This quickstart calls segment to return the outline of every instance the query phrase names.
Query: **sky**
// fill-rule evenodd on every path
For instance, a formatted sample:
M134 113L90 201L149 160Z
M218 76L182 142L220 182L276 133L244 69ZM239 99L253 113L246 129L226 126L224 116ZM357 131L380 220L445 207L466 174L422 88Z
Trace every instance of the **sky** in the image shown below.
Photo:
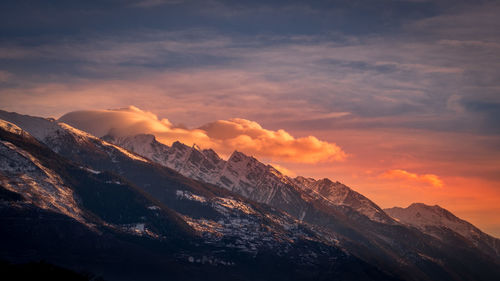
M43 1L5 0L0 2L0 109L32 115L58 118L71 111L91 119L100 116L123 132L151 132L167 144L176 139L205 148L211 147L226 158L235 148L277 167L288 174L337 180L370 198L382 207L407 206L413 202L442 206L490 234L500 237L500 19L500 3L496 1L425 0L251 1L130 0L74 1ZM91 127L98 134L107 128Z

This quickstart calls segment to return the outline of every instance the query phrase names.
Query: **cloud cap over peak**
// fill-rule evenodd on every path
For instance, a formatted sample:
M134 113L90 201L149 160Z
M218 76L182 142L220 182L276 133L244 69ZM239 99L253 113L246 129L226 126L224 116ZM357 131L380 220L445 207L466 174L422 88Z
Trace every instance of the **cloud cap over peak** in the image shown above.
M254 121L238 118L234 118L227 120L219 120L205 124L195 129L191 129L175 126L167 119L161 119L151 112L144 111L134 106L128 108L105 110L94 110L76 111L65 114L59 120L83 130L99 136L110 134L121 136L128 136L143 133L154 134L159 141L169 145L175 141L180 141L189 145L196 144L204 148L212 148L222 154L227 155L236 150L261 158L276 161L302 163L312 163L344 160L347 155L337 144L320 140L313 136L297 138L282 129L275 131L266 129Z

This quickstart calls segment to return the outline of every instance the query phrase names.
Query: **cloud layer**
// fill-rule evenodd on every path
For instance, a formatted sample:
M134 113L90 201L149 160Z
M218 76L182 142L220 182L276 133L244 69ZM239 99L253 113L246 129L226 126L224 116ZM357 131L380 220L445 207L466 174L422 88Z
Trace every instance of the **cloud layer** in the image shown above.
M60 120L78 128L100 136L111 134L119 136L128 136L143 133L154 134L158 140L168 145L177 140L189 145L196 144L204 148L212 148L225 156L236 150L264 159L283 162L312 163L345 160L346 154L337 144L319 140L313 136L296 138L284 130L272 131L264 128L256 122L239 118L235 118L227 120L220 120L206 124L196 129L190 129L180 126L176 126L166 119L160 119L154 114L131 106L123 109L79 111L71 112L61 117Z
M443 183L441 179L436 175L432 174L424 174L418 175L420 174L413 173L400 169L396 169L392 170L389 170L379 176L382 178L393 179L398 179L414 181L425 183L435 187L443 187Z
M105 135L110 126L130 132L154 132L167 142L176 139L216 148L218 152L229 153L235 146L268 162L289 168L301 175L318 178L327 177L344 182L384 207L409 204L416 201L442 205L500 236L500 220L498 206L500 195L500 94L500 26L498 1L459 1L383 0L383 14L380 1L359 1L232 1L135 0L111 1L72 1L72 5L52 5L49 10L42 1L6 1L0 10L0 106L5 110L47 117L58 117L67 112L85 109L126 107L131 104L187 125L180 127L146 112L131 114L134 109L115 111L113 117L106 111L87 116L89 125L106 121L100 128ZM344 156L333 142L349 153L348 162L327 162ZM446 183L445 188L425 188L440 184L426 171L431 171ZM315 165L289 161L327 161ZM307 155L308 159L302 159L296 155ZM296 138L310 135L318 138ZM277 156L275 146L283 153ZM256 120L260 128L248 120ZM244 119L229 119L235 115Z

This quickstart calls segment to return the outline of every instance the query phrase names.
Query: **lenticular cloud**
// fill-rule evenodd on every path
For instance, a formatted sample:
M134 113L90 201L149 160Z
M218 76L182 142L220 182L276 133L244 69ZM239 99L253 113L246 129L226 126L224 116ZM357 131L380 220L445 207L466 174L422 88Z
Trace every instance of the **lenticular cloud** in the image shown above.
M189 129L176 127L168 119L159 119L155 114L131 106L123 109L78 111L67 113L58 120L100 137L109 134L120 136L129 136L137 134L154 134L159 141L169 145L176 140L189 145L196 144L203 148L212 148L223 155L227 155L233 151L237 150L257 157L286 162L312 163L343 160L346 156L345 152L336 144L320 140L313 136L298 138L294 137L284 130L273 131L265 129L256 122L239 118L215 121L194 129Z

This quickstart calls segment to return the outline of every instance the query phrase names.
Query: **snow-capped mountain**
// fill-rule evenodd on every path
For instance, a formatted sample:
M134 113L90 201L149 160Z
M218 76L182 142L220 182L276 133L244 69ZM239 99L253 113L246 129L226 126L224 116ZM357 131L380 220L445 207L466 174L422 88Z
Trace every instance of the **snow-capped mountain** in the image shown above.
M182 217L185 222L201 235L205 235L213 243L220 242L222 238L229 239L235 239L240 242L233 243L239 250L250 252L258 245L272 247L285 241L294 241L306 236L308 240L315 240L313 232L306 232L302 231L296 220L284 214L267 213L264 217L257 207L235 198L211 192L200 192L200 190L177 184L174 188L159 188L150 192L163 194L164 202L175 206L190 207L190 211L184 210ZM50 119L26 117L15 114L10 115L15 117L10 119L16 121L35 133L34 138L28 132L9 122L1 120L0 127L33 140L38 139L59 154L70 156L73 161L83 157L83 165L79 168L92 174L99 175L102 171L111 169L133 179L135 177L127 172L129 165L133 165L135 170L138 165L151 165L148 160L119 146L109 143L87 133L74 128L64 123L60 123ZM42 166L38 160L9 142L5 142L4 146L0 147L0 151L5 158L0 168L6 179L19 178L19 181L1 181L7 189L24 194L31 199L32 193L41 194L39 206L44 207L51 202L56 205L69 201L64 206L68 205L74 208L72 215L76 217L79 212L77 205L73 199L71 189L65 188L59 176L54 172ZM130 225L139 227L137 231L141 233L148 230L147 226L140 221ZM35 181L28 171L43 172L47 180L38 174ZM241 234L242 228L248 231L252 230L252 238ZM123 185L122 180L109 181L109 185ZM53 185L46 187L39 182L48 182ZM265 230L260 229L262 224L269 225ZM32 184L28 187L22 188L27 182ZM67 210L59 210L63 213L70 214ZM56 192L62 190L57 194L52 194L46 191ZM17 152L21 157L15 158ZM193 211L200 208L202 212ZM25 158L32 162L24 161ZM152 235L160 235L151 232ZM154 204L151 209L155 210ZM158 180L165 183L165 180Z
M386 213L402 223L415 227L428 234L444 240L448 239L450 231L458 234L474 245L490 255L500 258L500 239L495 238L485 233L470 223L457 217L447 210L437 205L431 206L421 203L414 203L406 208L396 207L385 209Z
M143 134L129 137L115 137L108 135L103 138L110 142L123 147L162 165L169 167L188 177L220 186L255 201L268 204L289 213L301 222L310 210L308 203L314 202L315 207L322 209L325 205L335 207L335 210L348 215L350 219L355 220L353 216L348 213L352 210L367 217L372 221L392 225L400 223L415 226L406 222L389 209L389 215L369 199L341 183L325 179L317 180L300 176L293 178L284 175L271 166L263 164L256 159L243 153L236 151L226 161L222 159L212 150L202 150L195 146L190 147L178 142L174 142L171 147L158 142L153 135ZM447 218L454 217L454 222L460 221L455 231L464 235L472 236L473 245L496 258L498 257L498 239L485 235L479 235L479 230L468 223L455 217L450 213L444 210ZM425 233L441 239L443 237L429 230L429 225L417 227ZM437 220L432 223L440 228L450 227L452 223L448 221ZM464 223L474 228L464 228ZM377 236L384 237L385 233L378 233ZM315 222L305 219L311 223ZM392 239L386 237L382 239Z
M190 147L176 141L170 147L157 141L153 135L141 134L129 137L115 137L107 134L103 139L134 152L160 164L171 168L188 177L216 185L237 193L252 200L285 209L300 219L304 218L307 207L304 203L319 200L330 205L340 205L347 206L375 221L386 223L395 223L392 219L385 214L383 210L367 198L339 182L333 183L329 179L315 180L302 177L292 178L286 176L270 165L263 164L253 157L237 151L233 152L227 161L223 160L211 149L201 150L195 146ZM285 205L293 206L293 209L286 208Z
M89 268L100 271L112 280L155 280L153 272L179 280L331 280L497 280L500 275L499 262L486 256L471 243L453 245L413 227L394 221L367 198L341 184L324 179L291 178L245 154L235 151L228 160L221 159L214 151L185 146L178 142L169 147L157 142L152 136L141 135L126 139L98 138L65 124L53 120L0 111L0 119L6 120L0 128L1 153L3 163L0 167L0 240L13 242L1 245L0 258L19 260L26 257L46 259L71 266L85 264ZM46 207L35 202L65 202L68 197L76 208L75 217L65 214L64 208ZM34 191L43 190L53 191L53 187L45 183L49 178L43 169L57 180L62 191L47 193ZM30 184L13 185L20 177L31 176ZM29 194L34 194L44 200L29 200ZM103 271L102 261L109 265L109 271ZM53 245L63 245L64 252Z
M2 227L0 238L9 238L10 244L0 246L1 259L7 257L16 261L22 261L32 244L37 244L32 255L70 266L86 264L97 271L103 268L92 266L94 259L122 261L113 267L122 267L122 263L135 262L130 271L133 275L138 270L143 273L152 266L155 271L165 271L165 261L172 267L189 272L191 267L197 268L189 279L198 280L211 280L226 276L245 280L262 279L264 274L281 275L277 280L292 280L301 276L266 267L268 260L280 259L283 265L292 268L298 266L313 276L318 269L332 262L349 266L359 266L373 272L370 278L339 269L334 271L350 280L393 279L387 275L349 255L333 242L326 240L316 231L286 214L243 199L234 194L192 181L120 148L64 124L53 124L53 120L32 118L33 122L53 132L40 134L38 140L18 126L4 120L0 121L0 220ZM113 280L157 280L150 277L115 276L117 272L110 269L111 273L106 270L101 272ZM253 267L263 268L261 272L253 273L254 277L245 277L244 273ZM53 249L53 244L62 244L71 251ZM77 239L87 239L96 244L89 247L86 243L79 243ZM43 223L37 221L45 218L50 221ZM173 280L183 280L182 274ZM62 261L54 259L54 252ZM31 116L22 120L29 123ZM202 272L213 272L211 277ZM145 189L139 188L134 184L141 184ZM86 156L85 163L78 161ZM129 256L127 251L138 255ZM25 238L17 240L15 235ZM53 151L46 145L53 145Z

